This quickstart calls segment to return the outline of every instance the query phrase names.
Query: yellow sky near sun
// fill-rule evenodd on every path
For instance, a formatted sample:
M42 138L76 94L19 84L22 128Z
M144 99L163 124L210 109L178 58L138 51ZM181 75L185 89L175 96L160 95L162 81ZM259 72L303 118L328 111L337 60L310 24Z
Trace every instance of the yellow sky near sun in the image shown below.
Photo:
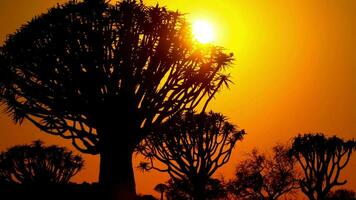
M277 142L285 142L298 133L313 132L324 132L328 134L336 134L342 137L351 138L356 137L356 1L351 0L200 0L159 0L159 5L166 5L169 9L176 10L186 13L189 20L207 20L213 25L216 37L215 43L234 53L236 60L234 66L230 70L235 84L228 90L223 90L211 104L211 108L228 116L232 122L245 129L247 133L245 140L237 145L236 151L228 165L219 171L217 175L222 173L228 177L232 175L234 166L244 153L256 146L264 150ZM5 35L12 32L35 14L43 12L51 6L56 4L57 0L18 0L16 1L0 1L0 42L4 40ZM0 114L0 132L1 136L0 150L18 143L28 143L35 138L44 138L50 143L71 145L70 143L41 133L30 125L26 124L22 127L14 126L4 114ZM142 193L154 193L152 189L157 182L164 181L164 176L157 173L143 175L136 171L137 190ZM87 164L85 169L75 180L80 181L87 180L94 181L97 177L97 158L92 156L86 156ZM348 187L356 190L356 174L350 172L356 169L356 155L352 159L345 172L349 180ZM153 5L158 0L147 0L146 2Z

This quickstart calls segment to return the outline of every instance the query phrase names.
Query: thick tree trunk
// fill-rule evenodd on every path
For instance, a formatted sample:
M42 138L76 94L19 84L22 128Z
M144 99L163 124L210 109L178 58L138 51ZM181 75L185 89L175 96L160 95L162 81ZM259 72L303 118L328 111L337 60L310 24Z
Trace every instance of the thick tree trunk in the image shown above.
M101 148L100 161L100 165L99 182L102 188L105 193L105 199L112 200L134 200L136 197L134 174L132 164L132 160L133 148L129 141L124 138L108 137L103 142Z
M137 118L134 113L135 108L133 102L133 98L128 98L130 97L129 93L122 93L122 99L114 98L108 99L103 107L96 111L96 121L98 125L97 129L99 138L100 163L99 182L106 194L108 194L104 200L132 200L136 199L136 193L132 159L133 152L139 140L138 138L139 126L136 122Z

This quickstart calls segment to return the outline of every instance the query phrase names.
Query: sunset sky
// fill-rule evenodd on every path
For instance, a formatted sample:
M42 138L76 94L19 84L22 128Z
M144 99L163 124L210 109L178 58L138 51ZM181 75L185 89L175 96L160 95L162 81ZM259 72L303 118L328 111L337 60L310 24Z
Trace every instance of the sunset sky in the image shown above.
M203 20L211 23L216 36L214 44L221 46L234 53L236 59L230 71L235 83L229 90L225 89L217 95L210 108L229 117L230 121L246 130L247 134L243 141L238 143L229 163L216 173L217 178L223 174L227 180L232 177L236 163L255 146L265 152L274 144L287 142L298 133L323 132L329 135L335 134L346 139L356 138L356 0L209 0L144 0L148 5L158 3L172 10L178 10L185 14L188 21ZM13 32L32 17L63 1L55 0L0 0L0 44L4 42L6 35ZM73 150L69 141L42 133L27 122L21 126L13 124L9 117L0 113L0 150L4 150L12 145L28 143L36 139L43 139L47 145L53 144L64 145ZM154 172L144 174L136 169L136 183L138 193L158 194L152 189L156 184L167 180L167 176ZM98 176L98 156L83 155L86 162L85 168L74 180L80 182L84 181L91 182L96 181ZM349 181L346 187L356 190L356 173L352 172L356 170L356 153L343 174Z

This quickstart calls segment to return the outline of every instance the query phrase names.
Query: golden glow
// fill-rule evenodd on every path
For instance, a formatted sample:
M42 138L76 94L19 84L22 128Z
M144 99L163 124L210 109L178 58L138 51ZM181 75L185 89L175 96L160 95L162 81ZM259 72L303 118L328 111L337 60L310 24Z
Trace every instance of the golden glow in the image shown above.
M144 0L152 6L158 4L174 11L178 9L194 27L194 21L205 20L214 32L212 43L223 47L235 54L234 67L227 69L235 83L230 89L223 89L211 103L208 109L227 115L230 121L248 132L242 143L237 144L229 163L216 173L217 179L222 173L227 180L233 176L237 162L244 158L244 154L257 146L261 150L268 149L277 142L287 142L298 133L313 132L324 132L348 138L356 137L356 105L356 79L356 44L356 17L355 13L356 1L346 0L331 1L319 0L293 0L289 1L271 0L254 1L238 0L223 0L218 2L214 0ZM33 0L17 0L15 1L0 1L0 43L5 39L7 34L12 33L35 14L43 13L58 2L63 3L68 0L37 1ZM45 134L26 121L22 126L15 126L7 115L0 113L0 152L15 144L27 144L36 139L42 139L48 144L64 145L74 150L70 142L59 137ZM157 184L168 180L166 173L155 172L143 173L135 171L137 193L160 195L152 189ZM72 181L80 183L84 181L91 182L98 180L99 157L83 154L87 166ZM352 172L356 169L356 157L352 157L342 176L348 176L347 188L356 188L356 174ZM139 157L136 157L134 167L139 164Z
M201 20L197 20L193 22L192 27L193 34L195 39L201 43L205 44L213 41L215 37L214 32L212 25L207 21Z

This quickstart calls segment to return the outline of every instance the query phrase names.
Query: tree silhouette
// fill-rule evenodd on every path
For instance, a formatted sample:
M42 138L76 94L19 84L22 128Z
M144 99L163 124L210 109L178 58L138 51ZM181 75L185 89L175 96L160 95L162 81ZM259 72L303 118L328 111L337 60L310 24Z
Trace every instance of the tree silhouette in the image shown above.
M168 187L167 185L160 183L162 184L157 184L154 189L156 191L160 193L160 200L163 200L164 193L167 191Z
M82 169L84 163L81 157L62 147L54 146L45 147L41 141L35 141L30 145L21 145L15 146L0 154L0 182L5 183L37 184L61 184L68 183L70 179Z
M329 192L327 196L326 200L356 200L356 195L354 191L350 190L343 189L339 189L339 190Z
M227 163L234 147L237 141L242 139L243 135L245 134L243 130L239 131L233 125L229 123L223 115L214 112L196 114L193 112L187 112L183 115L176 115L169 119L157 132L161 132L159 136L153 134L146 138L142 144L138 147L138 151L142 153L150 162L141 162L139 167L145 170L155 169L164 172L168 172L171 177L175 180L182 180L187 179L192 188L192 195L195 200L205 199L207 182L218 168ZM154 159L165 165L165 168L157 168L154 164Z
M339 177L342 169L344 169L348 163L352 153L356 148L356 142L352 140L345 141L335 136L331 137L326 137L323 133L311 134L299 135L294 138L293 144L290 153L297 161L302 170L304 175L300 182L300 186L303 193L311 200L324 200L333 187L346 184L347 180L339 181Z
M222 72L231 64L233 55L224 53L222 48L209 45L202 45L192 39L190 27L181 14L158 6L148 7L134 0L123 0L114 5L106 3L102 0L84 0L84 2L74 0L51 9L47 13L35 18L8 38L4 45L0 48L0 99L15 122L22 122L25 118L45 132L72 140L72 144L83 153L100 154L100 167L99 182L107 186L114 196L129 200L135 197L135 184L132 165L132 154L137 144L170 116L196 107L204 101L204 109L214 95L224 84L229 82L228 76Z
M266 155L258 152L255 148L247 159L243 161L237 166L236 171L235 178L227 184L228 189L232 195L232 198L248 200L276 200L298 188L297 175L296 171L294 168L294 160L289 157L288 152L288 146L277 145L273 148L273 152L271 156Z
M167 186L168 186L166 194L167 200L191 200L195 199L193 195L194 191L192 186L188 179L175 179L177 180L170 179ZM205 195L205 200L210 200L225 199L227 196L227 192L222 182L218 179L214 179L210 178L207 182L205 190L206 194Z

